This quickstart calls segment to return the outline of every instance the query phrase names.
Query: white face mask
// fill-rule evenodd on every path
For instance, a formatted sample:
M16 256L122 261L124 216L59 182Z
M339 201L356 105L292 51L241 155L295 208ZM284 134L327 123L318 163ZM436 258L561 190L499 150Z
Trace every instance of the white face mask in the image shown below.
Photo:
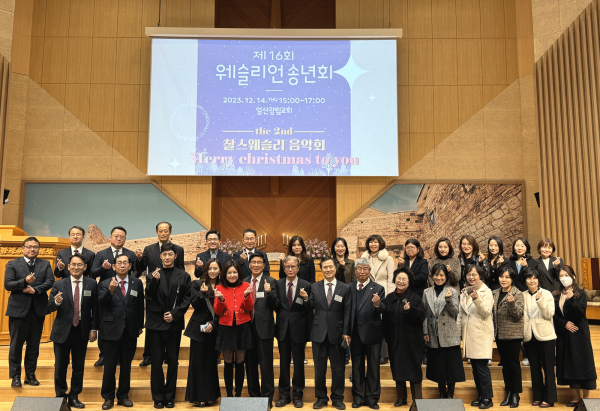
M562 277L560 280L560 281L565 288L566 288L570 287L573 283L573 279L570 277Z

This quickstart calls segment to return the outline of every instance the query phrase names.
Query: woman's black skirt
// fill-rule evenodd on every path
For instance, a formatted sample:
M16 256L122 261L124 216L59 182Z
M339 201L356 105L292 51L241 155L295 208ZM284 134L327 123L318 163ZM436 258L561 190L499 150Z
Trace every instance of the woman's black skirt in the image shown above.
M427 354L427 361L426 378L437 383L453 383L465 381L464 365L462 359L462 353L459 345L455 346L435 348L428 347Z
M203 343L190 339L190 348L188 376L185 400L194 403L202 403L214 402L221 396L220 389L217 360L219 352L215 350L215 345L217 337L217 332L206 334Z
M252 336L250 326L250 321L237 326L234 318L233 326L228 326L220 325L219 327L216 345L216 351L238 351L253 348Z

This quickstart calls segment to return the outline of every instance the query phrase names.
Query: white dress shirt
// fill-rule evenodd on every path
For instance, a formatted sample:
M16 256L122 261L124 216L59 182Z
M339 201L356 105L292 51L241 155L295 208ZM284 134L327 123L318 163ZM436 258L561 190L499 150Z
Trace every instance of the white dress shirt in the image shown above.
M71 247L71 251L73 256L75 254L75 250L77 250L80 256L81 254L82 256L83 248L84 248L82 244L82 246L78 248L76 248L72 246ZM114 255L114 250L113 253Z
M121 287L121 281L125 281L124 285L125 291L125 295L127 294L129 282L129 276L128 276L123 280L121 280L116 274L115 279L118 282L118 286L116 291L115 289L115 292L121 292L122 294Z
M359 285L361 284L364 286L362 287L364 290L369 283L370 281L370 279L367 279L364 283L360 283L358 280L357 283L356 287L358 291L362 291L359 289Z
M111 244L111 249L113 256L115 255L115 251L117 251L116 247L115 249ZM122 255L123 253L123 249L121 248L119 249L118 250L119 251L117 256ZM116 256L115 259L116 261Z
M75 291L77 285L79 288L79 318L81 321L81 309L83 297L83 276L78 279L79 280L75 279L72 275L69 277L71 281L72 293L73 299L75 296ZM55 301L56 306L60 306L62 302L60 303L59 303ZM68 297L62 295L63 299ZM79 281L79 284L76 283L76 281Z
M292 295L295 296L298 283L298 276L296 276L294 280L292 282ZM286 286L285 290L286 294L285 293L287 299L288 288L289 290L289 280L286 279Z

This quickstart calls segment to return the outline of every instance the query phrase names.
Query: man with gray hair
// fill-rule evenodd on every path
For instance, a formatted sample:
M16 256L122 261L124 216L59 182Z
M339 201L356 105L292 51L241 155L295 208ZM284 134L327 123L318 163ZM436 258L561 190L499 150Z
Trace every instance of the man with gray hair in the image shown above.
M372 409L379 409L378 403L381 391L380 376L380 362L381 346L383 339L382 315L384 307L385 288L370 279L371 265L367 258L359 258L355 263L355 268L357 280L350 284L352 305L350 319L350 329L352 342L350 346L352 362L352 380L353 408L357 408L363 405L367 405ZM365 375L365 357L367 363L367 367Z

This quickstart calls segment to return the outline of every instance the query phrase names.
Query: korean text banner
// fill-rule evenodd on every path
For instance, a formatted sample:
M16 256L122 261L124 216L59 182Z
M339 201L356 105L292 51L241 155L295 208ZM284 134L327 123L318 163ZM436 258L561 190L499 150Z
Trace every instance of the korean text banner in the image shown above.
M310 175L341 176L398 176L398 150L396 40L219 40L197 39L153 39L148 168L148 175L256 175L271 176Z

